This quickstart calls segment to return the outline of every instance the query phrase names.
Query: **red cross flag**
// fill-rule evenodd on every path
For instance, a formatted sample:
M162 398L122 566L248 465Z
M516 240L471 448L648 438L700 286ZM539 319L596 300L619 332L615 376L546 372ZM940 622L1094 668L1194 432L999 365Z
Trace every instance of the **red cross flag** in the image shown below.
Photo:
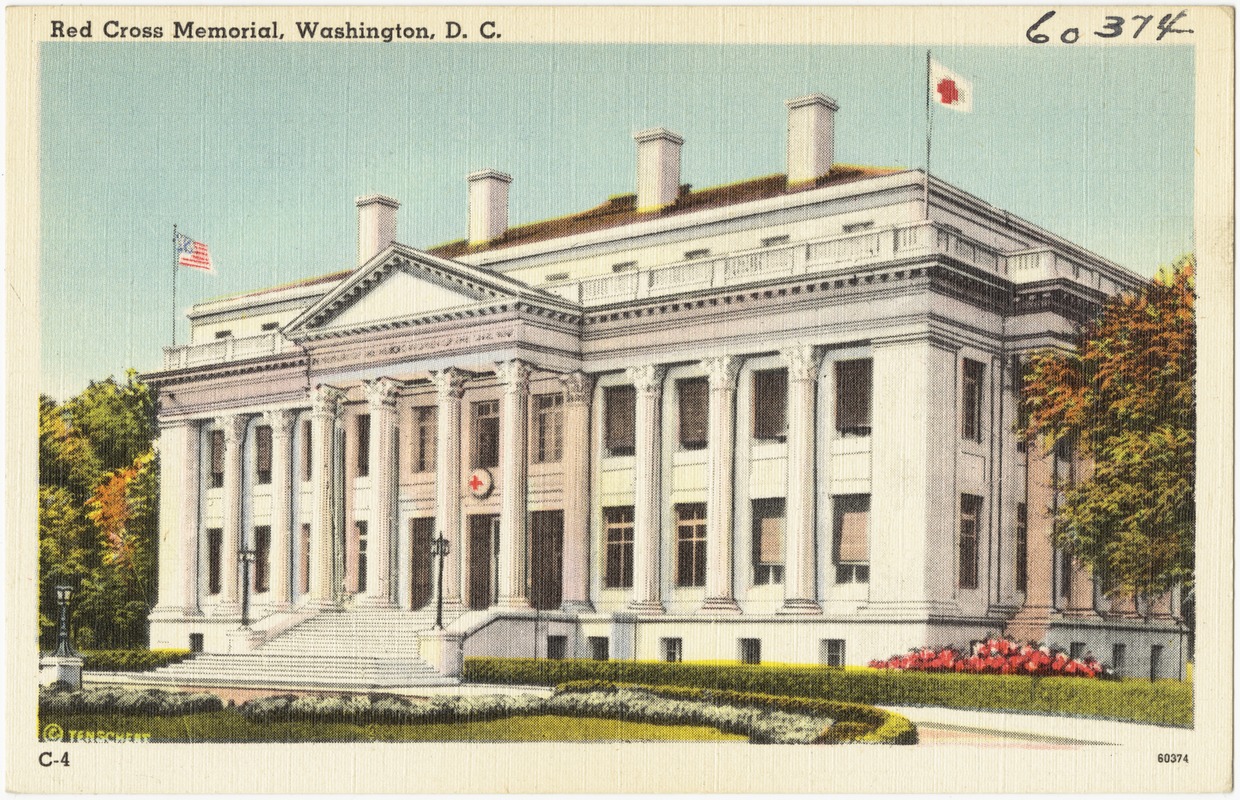
M972 82L948 69L935 60L931 59L929 74L929 93L935 103L960 112L971 112L973 100Z

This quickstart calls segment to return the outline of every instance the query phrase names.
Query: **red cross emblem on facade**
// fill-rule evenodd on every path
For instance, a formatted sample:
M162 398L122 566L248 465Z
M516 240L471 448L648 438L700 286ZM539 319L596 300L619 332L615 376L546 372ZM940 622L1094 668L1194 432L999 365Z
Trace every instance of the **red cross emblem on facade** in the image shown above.
M473 496L481 498L486 497L491 491L493 483L491 474L486 468L477 468L471 472L466 482L467 487Z

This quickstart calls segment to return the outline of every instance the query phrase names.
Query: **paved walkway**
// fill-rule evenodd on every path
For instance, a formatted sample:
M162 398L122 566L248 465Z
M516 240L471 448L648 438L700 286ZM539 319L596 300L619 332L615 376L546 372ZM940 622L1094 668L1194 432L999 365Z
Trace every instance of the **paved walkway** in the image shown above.
M901 714L918 726L920 743L928 746L961 744L1034 749L1075 749L1083 747L1141 745L1145 747L1160 741L1171 742L1192 732L1185 729L1153 725L1061 716L995 712L931 707L883 706L888 710Z

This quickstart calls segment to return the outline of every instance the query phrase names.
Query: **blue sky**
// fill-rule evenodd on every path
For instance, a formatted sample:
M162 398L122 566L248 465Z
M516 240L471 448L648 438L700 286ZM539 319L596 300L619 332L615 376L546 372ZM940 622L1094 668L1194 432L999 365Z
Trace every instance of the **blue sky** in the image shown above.
M178 305L351 267L356 253L355 196L378 191L401 199L399 240L425 248L464 236L467 172L491 166L514 175L510 217L514 225L579 210L634 188L634 130L661 124L685 136L682 180L701 187L784 171L785 98L819 90L837 99L837 161L920 168L924 160L924 50L911 47L610 45L154 44L44 43L41 51L42 391L62 399L97 378L156 369L171 337L171 225L208 244L219 271L212 277L184 269L178 280ZM1145 275L1192 248L1193 52L1188 46L1155 47L1045 48L948 47L934 50L937 60L974 81L974 114L936 113L933 174ZM187 339L188 323L178 314L178 342Z

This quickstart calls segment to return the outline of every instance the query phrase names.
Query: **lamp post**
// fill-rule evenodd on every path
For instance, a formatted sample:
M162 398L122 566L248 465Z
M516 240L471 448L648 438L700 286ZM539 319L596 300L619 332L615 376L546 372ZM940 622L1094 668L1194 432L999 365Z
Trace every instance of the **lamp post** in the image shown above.
M58 645L53 655L57 657L76 657L77 653L73 649L69 640L68 617L68 608L75 589L70 585L55 585L55 592L56 600L60 609L58 640Z
M238 558L242 571L242 595L241 624L242 628L248 628L250 624L249 613L249 583L250 565L256 561L256 551L252 549L238 549Z
M436 538L431 541L431 554L438 557L436 604L436 629L443 630L443 583L444 563L450 549L448 540L446 540L441 532Z

